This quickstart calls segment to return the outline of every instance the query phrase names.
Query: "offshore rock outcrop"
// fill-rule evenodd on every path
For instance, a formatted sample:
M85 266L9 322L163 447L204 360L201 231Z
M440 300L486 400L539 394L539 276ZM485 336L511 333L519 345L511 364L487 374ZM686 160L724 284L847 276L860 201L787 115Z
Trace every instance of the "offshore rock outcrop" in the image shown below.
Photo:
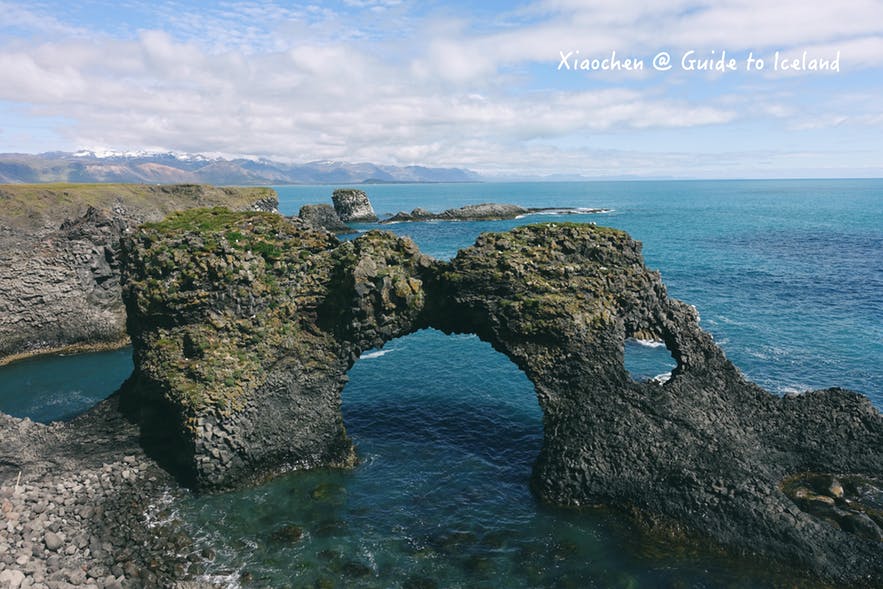
M314 228L321 228L336 234L341 234L354 233L355 231L341 221L333 207L327 204L309 204L301 207L298 217Z
M276 194L268 189L242 188L219 188L197 185L156 186L138 185L0 185L0 288L0 362L28 354L63 349L114 346L126 339L124 308L120 294L118 251L120 237L133 227L145 221L161 219L173 210L218 205L243 210L276 210Z
M388 223L410 221L441 220L492 220L513 219L521 215L528 214L529 210L514 204L482 203L443 211L439 213L433 213L427 210L419 208L414 209L409 213L399 212L382 222Z
M483 235L448 264L427 258L409 240L374 231L341 245L332 235L272 215L238 214L217 210L185 213L144 228L123 243L124 291L137 368L122 397L156 452L192 485L202 489L225 488L291 468L352 465L355 458L340 415L340 394L348 370L360 352L424 327L477 334L515 362L534 384L544 416L544 443L531 480L536 495L552 504L578 506L606 504L637 512L645 521L709 537L732 551L781 559L828 580L870 585L883 574L883 552L874 532L874 513L835 497L820 501L843 511L862 511L866 516L831 518L806 506L820 491L797 491L793 481L812 473L831 473L875 487L883 473L883 419L866 398L838 388L780 399L746 380L700 327L694 308L668 297L659 275L644 267L639 244L620 231L588 225L548 224ZM634 382L623 364L625 339L636 335L663 340L678 364L667 384Z
M332 194L332 199L334 208L341 221L345 223L354 222L376 222L378 218L365 192L357 189L335 189Z
M380 223L392 223L435 220L446 221L482 221L514 219L529 214L541 213L552 214L592 214L609 212L609 209L568 207L562 208L526 208L513 204L491 203L483 203L445 210L439 213L433 213L423 208L415 208L409 213L401 211L390 217Z
M381 223L402 223L410 221L497 221L516 218L536 213L556 215L587 215L599 213L609 213L611 209L595 209L583 207L536 207L527 209L516 205L488 202L475 205L468 205L454 209L447 209L439 213L435 213L419 208L413 210L409 213L400 211L388 219L384 219Z

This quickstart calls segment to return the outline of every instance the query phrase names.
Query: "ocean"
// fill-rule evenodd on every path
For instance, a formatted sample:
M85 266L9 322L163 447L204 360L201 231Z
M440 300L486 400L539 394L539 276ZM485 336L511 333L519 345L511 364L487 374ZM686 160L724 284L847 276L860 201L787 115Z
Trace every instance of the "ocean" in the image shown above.
M784 580L770 571L640 536L618 514L604 509L564 510L538 504L528 490L529 476L542 439L542 416L531 384L515 365L477 337L426 330L387 343L383 349L366 352L352 369L343 396L344 420L362 461L353 472L322 471L292 474L253 489L205 497L176 498L175 513L202 546L211 546L216 555L209 574L248 587L742 587L775 586ZM777 181L680 181L378 185L364 186L380 216L419 207L434 211L481 202L507 202L529 207L586 207L611 209L611 213L561 216L531 215L513 221L400 223L381 227L413 238L425 253L447 260L485 231L502 231L521 224L562 221L591 222L623 229L643 243L646 265L660 271L670 294L697 307L703 326L747 377L776 394L840 385L866 394L878 408L883 407L883 180L785 180ZM0 368L0 411L44 421L69 417L114 391L133 368L128 350L63 357L43 356ZM630 341L625 362L635 379L665 375L674 364L665 347ZM333 186L277 187L282 213L296 214L301 204L329 202ZM292 525L303 533L293 542Z

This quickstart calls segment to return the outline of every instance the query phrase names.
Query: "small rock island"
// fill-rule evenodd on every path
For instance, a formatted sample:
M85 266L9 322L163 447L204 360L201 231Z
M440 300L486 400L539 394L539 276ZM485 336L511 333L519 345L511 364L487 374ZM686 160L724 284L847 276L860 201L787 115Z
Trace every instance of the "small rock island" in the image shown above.
M482 221L515 219L526 215L540 213L569 214L593 214L609 212L609 209L595 208L526 208L512 204L488 203L483 203L445 210L439 213L433 213L423 208L415 208L410 213L404 212L399 212L389 218L382 220L381 223L389 223L436 220L441 221Z
M356 222L377 222L378 218L365 192L357 189L337 189L333 191L332 198L335 210L339 218L343 223Z
M486 203L467 205L457 208L447 209L439 213L434 213L422 208L415 208L410 213L402 211L383 219L377 217L366 192L356 189L335 189L332 196L333 208L326 204L308 204L301 207L298 217L314 227L327 230L338 235L356 232L345 223L354 222L364 222L385 224L427 221L479 221L510 220L533 214L593 214L610 212L610 209L598 208L557 207L527 208L512 204Z

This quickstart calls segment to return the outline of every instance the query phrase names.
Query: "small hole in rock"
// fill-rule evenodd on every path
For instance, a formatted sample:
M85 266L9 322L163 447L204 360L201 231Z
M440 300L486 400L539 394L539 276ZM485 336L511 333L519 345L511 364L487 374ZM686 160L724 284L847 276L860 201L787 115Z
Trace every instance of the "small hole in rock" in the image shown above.
M637 382L653 381L662 384L669 380L676 363L670 352L662 341L628 338L625 340L624 359L625 367L632 379Z

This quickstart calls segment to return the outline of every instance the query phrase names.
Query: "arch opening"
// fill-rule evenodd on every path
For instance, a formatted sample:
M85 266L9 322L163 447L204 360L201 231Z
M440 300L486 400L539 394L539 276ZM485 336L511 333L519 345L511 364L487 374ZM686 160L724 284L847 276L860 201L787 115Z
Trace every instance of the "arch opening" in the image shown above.
M636 382L651 382L663 385L669 381L677 365L676 361L665 343L654 339L643 339L635 337L630 337L625 340L624 349L624 366L631 379Z
M342 393L342 413L347 433L354 442L364 475L397 482L399 505L412 505L414 519L425 509L469 510L476 521L488 520L503 495L509 505L530 503L530 473L543 445L543 416L533 384L511 360L474 335L446 335L434 329L426 329L389 341L382 349L365 352L348 372L349 380Z

